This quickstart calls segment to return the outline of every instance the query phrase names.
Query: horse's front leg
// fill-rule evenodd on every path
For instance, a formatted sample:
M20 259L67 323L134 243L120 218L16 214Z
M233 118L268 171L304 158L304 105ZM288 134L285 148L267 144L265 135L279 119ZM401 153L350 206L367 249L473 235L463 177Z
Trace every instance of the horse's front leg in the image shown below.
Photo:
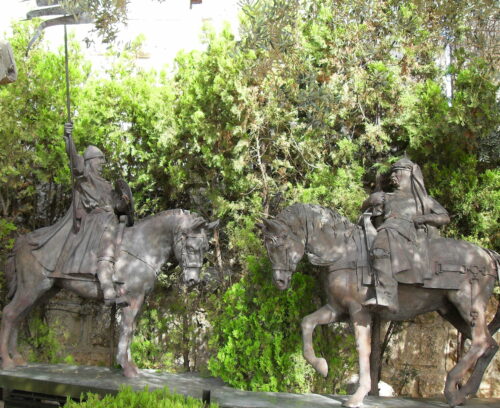
M136 377L138 374L137 366L133 362L131 356L130 348L132 337L135 327L136 318L142 306L144 299L144 293L137 296L129 298L129 306L122 308L122 320L120 330L120 335L117 354L117 361L123 369L124 376L129 377Z
M338 320L340 313L330 305L325 305L313 313L303 318L301 325L302 329L303 347L303 356L315 369L318 373L325 377L328 375L328 364L324 358L317 358L314 352L312 340L312 335L315 328L318 325L328 324Z
M17 349L17 344L19 327L17 323L12 329L9 341L9 351L16 366L24 366L28 365L26 360Z
M359 361L359 385L356 391L343 405L347 407L358 407L362 405L363 400L371 388L370 365L371 341L371 316L359 303L355 302L349 308L351 318L354 328L357 349Z

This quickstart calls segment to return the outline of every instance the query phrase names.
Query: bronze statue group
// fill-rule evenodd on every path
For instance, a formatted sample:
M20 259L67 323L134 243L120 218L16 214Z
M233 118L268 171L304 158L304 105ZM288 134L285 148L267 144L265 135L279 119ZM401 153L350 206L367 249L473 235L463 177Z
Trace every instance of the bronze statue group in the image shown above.
M312 335L317 325L350 319L353 324L359 356L360 381L358 389L343 405L350 407L360 406L371 385L369 360L372 317L375 313L385 320L405 320L422 313L436 311L473 342L469 350L447 376L445 394L451 406L456 406L477 391L486 367L498 348L487 326L485 308L499 274L499 255L466 242L441 237L436 228L450 222L446 210L434 199L427 194L420 167L405 157L391 165L390 188L379 186L362 205L360 223L353 224L333 210L312 204L294 204L275 217L257 225L262 229L265 245L273 266L273 281L280 290L287 289L298 262L306 255L311 263L325 267L327 304L302 320L303 356L320 374L327 376L328 363L314 354ZM183 269L185 281L191 285L198 281L211 230L217 226L217 222L209 223L197 214L182 210L170 210L134 223L133 197L127 184L121 179L114 186L101 176L106 157L97 146L90 146L79 156L71 137L72 125L66 124L64 136L73 180L73 197L71 207L56 224L19 237L7 262L6 272L10 303L4 308L0 333L0 352L3 370L26 364L16 347L19 322L35 304L64 288L87 298L101 299L107 304L118 304L122 313L117 359L126 376L133 377L139 373L130 356L130 344L135 320L146 295L151 291L162 264L173 256ZM473 370L467 381L462 382L469 370Z

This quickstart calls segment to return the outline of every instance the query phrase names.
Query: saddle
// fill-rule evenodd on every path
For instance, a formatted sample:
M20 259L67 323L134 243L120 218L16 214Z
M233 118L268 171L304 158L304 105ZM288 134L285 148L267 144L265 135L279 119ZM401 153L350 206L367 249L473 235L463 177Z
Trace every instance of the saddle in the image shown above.
M393 274L397 283L418 285L425 288L458 290L465 279L488 275L495 276L490 268L491 258L483 249L469 242L439 237L419 239L418 246L408 245L409 254L408 259L413 260L410 268ZM359 258L366 256L368 248L372 241L373 231L360 229L360 233L365 239L355 240L358 247L358 254L357 271L362 275L362 284L366 286L372 286L374 281L373 273L368 256L368 261Z

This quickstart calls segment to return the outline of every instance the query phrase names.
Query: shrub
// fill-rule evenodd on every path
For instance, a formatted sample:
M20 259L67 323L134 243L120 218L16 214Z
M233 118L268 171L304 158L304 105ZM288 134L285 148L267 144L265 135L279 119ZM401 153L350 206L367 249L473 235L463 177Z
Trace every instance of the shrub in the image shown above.
M302 343L300 331L300 322L303 317L320 307L318 296L319 286L314 278L300 272L295 273L292 280L292 288L283 292L278 291L271 282L271 268L267 258L248 257L247 262L249 274L233 285L222 295L217 314L211 319L214 329L214 336L210 343L216 354L209 362L209 369L213 375L221 377L226 383L239 388L255 391L332 392L332 381L335 392L342 392L338 385L354 364L354 344L352 335L347 335L345 327L334 326L335 330L328 326L317 328L314 339L316 353L326 358L330 366L330 374L328 382L320 377L302 357Z
M102 398L99 395L90 393L86 394L84 402L76 402L68 399L65 408L140 408L146 407L163 408L201 408L205 406L201 400L179 394L172 394L167 387L153 391L149 391L147 387L142 391L136 392L130 387L122 387L117 395L107 395ZM212 403L209 408L217 408L218 404Z

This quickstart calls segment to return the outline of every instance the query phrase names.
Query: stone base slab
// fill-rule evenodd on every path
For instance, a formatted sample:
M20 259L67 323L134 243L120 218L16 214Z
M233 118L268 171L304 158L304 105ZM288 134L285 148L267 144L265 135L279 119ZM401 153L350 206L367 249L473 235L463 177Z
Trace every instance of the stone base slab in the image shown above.
M119 369L110 369L105 367L37 364L32 364L13 370L0 370L0 387L6 390L17 390L45 394L79 398L83 393L90 392L101 394L116 394L121 386L130 386L138 391L147 386L151 390L167 386L171 391L201 399L204 390L210 390L212 401L218 403L221 407L244 408L316 408L339 407L348 396L243 391L232 388L224 384L221 380L192 373L176 374L160 372L153 370L140 370L140 376L132 379L125 378ZM377 397L368 396L365 400L364 407L373 408L425 408L448 407L444 400ZM471 399L464 405L468 408L500 408L500 399Z

